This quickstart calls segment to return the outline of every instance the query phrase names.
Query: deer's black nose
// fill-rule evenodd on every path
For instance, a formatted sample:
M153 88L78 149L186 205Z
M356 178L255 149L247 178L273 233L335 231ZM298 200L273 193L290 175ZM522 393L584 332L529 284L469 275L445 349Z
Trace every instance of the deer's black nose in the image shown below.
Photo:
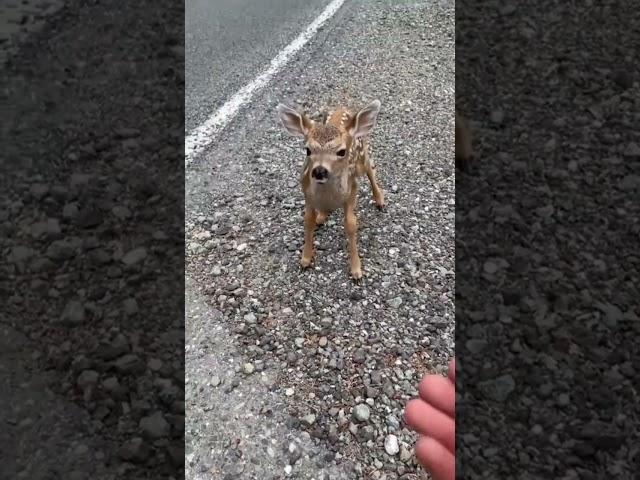
M319 167L315 167L312 171L312 177L315 179L319 180L323 180L328 178L329 173L327 169L321 166L317 166Z

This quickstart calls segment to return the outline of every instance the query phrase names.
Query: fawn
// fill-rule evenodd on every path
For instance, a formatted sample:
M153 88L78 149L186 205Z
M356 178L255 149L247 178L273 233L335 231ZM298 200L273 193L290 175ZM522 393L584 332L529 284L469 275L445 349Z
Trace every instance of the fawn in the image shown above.
M456 112L455 115L455 162L461 171L468 169L473 156L470 130L464 117Z
M347 236L350 276L358 284L363 276L357 243L357 220L355 212L357 203L358 184L357 179L366 173L371 185L374 201L379 210L385 206L384 195L376 180L375 166L372 156L368 136L375 126L381 103L375 100L355 114L342 107L329 114L324 121L317 122L283 104L278 105L278 115L283 125L290 134L305 138L306 157L300 181L305 200L304 229L304 244L300 264L303 270L311 265L314 254L313 244L315 227L324 223L330 212L339 208L344 208L344 228Z

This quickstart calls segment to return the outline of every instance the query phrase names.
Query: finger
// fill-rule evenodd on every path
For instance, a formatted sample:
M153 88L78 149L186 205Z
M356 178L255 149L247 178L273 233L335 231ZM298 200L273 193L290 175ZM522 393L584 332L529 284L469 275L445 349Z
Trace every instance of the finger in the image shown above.
M448 379L439 375L426 375L419 384L419 393L421 398L425 401L441 411L451 417L455 417L455 388L453 383Z
M412 400L407 405L405 412L405 419L408 425L421 434L435 439L451 451L455 451L455 420L449 416L422 400Z
M421 437L418 441L415 447L416 457L420 462L431 474L433 480L455 480L455 457L452 452L448 450L441 444L434 439L429 437Z
M455 368L456 366L456 362L454 357L450 362L449 367L448 373L448 377L451 382L455 384L456 372Z

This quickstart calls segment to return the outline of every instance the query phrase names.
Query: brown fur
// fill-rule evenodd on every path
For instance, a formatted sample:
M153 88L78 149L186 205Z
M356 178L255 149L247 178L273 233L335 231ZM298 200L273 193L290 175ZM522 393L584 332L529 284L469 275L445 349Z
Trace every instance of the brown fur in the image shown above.
M344 227L348 243L350 274L355 281L360 281L363 275L357 245L357 220L355 212L357 203L358 177L366 174L371 184L374 201L380 210L384 207L384 195L377 182L368 137L375 124L380 104L377 100L355 115L344 108L340 108L329 114L325 122L318 123L308 120L305 114L300 114L285 106L279 106L279 113L284 125L290 132L304 137L307 149L311 152L304 164L301 177L301 186L305 198L304 235L304 243L301 261L301 267L306 268L310 266L314 257L313 240L316 226L324 223L331 212L342 207L345 214ZM323 167L329 174L324 184L314 178L312 173L315 167ZM341 158L338 153L342 150L346 152Z
M315 126L317 127L311 129L309 134L309 138L315 141L320 144L325 144L329 142L340 135L339 129L333 125L329 124L327 125L319 124Z

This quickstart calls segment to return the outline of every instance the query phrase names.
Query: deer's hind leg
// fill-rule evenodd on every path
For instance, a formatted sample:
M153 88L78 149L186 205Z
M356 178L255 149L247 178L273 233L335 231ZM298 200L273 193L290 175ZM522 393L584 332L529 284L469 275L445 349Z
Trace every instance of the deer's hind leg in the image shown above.
M363 275L362 272L361 261L359 255L357 241L357 218L355 212L357 201L357 187L354 186L352 194L344 206L344 227L347 239L348 252L349 256L349 268L351 277L356 283L360 282Z
M382 190L379 186L377 182L376 175L376 166L370 153L367 148L365 151L364 165L364 169L367 176L370 182L374 201L378 209L381 210L384 208L385 204L384 194Z

